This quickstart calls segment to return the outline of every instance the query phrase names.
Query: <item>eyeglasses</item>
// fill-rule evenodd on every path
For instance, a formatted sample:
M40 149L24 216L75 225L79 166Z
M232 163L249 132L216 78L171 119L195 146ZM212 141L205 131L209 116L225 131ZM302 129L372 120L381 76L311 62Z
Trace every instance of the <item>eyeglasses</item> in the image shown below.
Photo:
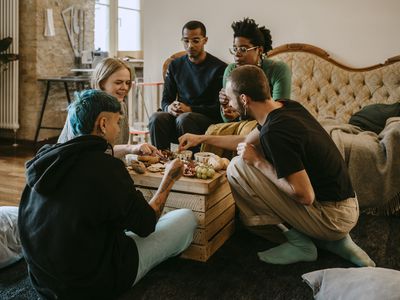
M203 38L195 38L191 39L187 38L181 38L181 42L182 41L184 45L189 45L189 43L194 44L192 45L197 45L202 41L207 38L205 37L201 37Z
M247 54L248 51L258 48L258 46L256 46L248 48L244 46L240 47L235 47L229 48L230 53L233 55L237 55L239 53L243 54Z

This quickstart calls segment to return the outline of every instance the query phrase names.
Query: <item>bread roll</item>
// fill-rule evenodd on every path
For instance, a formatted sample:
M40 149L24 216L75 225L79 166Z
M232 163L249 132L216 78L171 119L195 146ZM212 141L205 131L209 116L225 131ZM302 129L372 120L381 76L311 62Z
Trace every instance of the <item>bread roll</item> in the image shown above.
M148 155L140 156L139 154L138 159L139 161L146 162L149 164L154 164L159 162L160 160L161 159L157 156L152 156Z
M215 171L218 171L222 169L224 164L221 158L218 158L220 157L216 155L209 158L208 163L209 164L212 166Z
M132 160L131 163L131 167L136 173L140 174L144 174L146 170L146 169L145 165L141 162L140 161Z
M222 169L227 169L228 166L230 162L230 160L226 158L221 158L222 162L223 162L223 166Z

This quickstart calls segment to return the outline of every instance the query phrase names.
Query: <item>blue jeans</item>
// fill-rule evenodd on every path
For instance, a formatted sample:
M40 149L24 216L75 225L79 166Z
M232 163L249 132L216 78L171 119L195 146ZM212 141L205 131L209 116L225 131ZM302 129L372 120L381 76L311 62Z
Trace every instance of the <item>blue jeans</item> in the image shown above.
M139 257L139 262L137 274L134 285L150 271L154 267L165 260L182 252L189 246L193 239L193 235L197 225L197 220L191 209L177 209L166 214L160 218L156 225L156 228L154 232L148 236L143 238L131 232L127 232L126 235L134 239L138 249Z

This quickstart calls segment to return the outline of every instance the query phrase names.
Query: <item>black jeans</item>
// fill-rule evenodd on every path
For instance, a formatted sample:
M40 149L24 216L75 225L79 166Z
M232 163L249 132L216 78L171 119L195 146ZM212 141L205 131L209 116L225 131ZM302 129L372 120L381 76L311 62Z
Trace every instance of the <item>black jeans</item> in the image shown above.
M149 127L152 144L159 149L170 149L170 143L178 143L178 138L185 133L204 134L209 126L214 123L212 120L203 114L192 112L183 113L177 117L175 117L166 112L157 112L152 114L149 120ZM200 148L200 145L191 149L194 152L198 152Z

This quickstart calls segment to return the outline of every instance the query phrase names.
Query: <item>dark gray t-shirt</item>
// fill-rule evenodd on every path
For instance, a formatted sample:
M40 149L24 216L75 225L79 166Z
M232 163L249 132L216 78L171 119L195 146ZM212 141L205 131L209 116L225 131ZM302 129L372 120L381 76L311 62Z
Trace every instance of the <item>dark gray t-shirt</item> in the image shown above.
M260 132L260 142L266 159L275 167L278 178L286 177L298 171L305 170L309 177L318 201L340 201L355 196L352 186L349 174L345 163L339 151L333 141L328 134L318 122L300 103L290 100L283 100L283 107L270 112L264 125L257 125Z

